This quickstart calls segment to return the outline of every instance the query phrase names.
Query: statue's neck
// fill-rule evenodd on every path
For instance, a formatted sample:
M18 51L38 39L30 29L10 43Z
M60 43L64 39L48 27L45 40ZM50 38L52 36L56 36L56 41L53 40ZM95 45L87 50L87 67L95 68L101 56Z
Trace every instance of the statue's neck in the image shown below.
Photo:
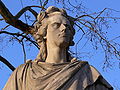
M63 63L67 61L66 52L66 48L54 47L46 46L48 47L47 50L47 55L46 62L51 63Z

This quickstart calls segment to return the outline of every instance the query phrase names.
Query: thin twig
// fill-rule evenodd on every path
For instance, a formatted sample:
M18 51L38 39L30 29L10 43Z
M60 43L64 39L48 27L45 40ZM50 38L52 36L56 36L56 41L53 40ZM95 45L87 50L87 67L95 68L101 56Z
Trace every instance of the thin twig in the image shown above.
M82 29L83 34L85 34L85 31L81 28L83 27L80 27L76 22L75 24L81 31Z
M5 34L14 35L12 36L16 35L18 38L20 36L27 39L29 41L39 49L39 47L37 43L26 36L18 33L12 33L4 31L0 31L0 34Z
M90 17L91 19L95 19L95 18L89 15L80 15L82 16L78 16L78 17L74 19L74 21L78 21L78 19L85 17Z
M109 41L106 40L104 37L102 37L98 32L98 31L94 29L94 27L91 27L81 22L80 23L94 32L93 32L96 33L102 40L104 40L106 43L109 44L109 46L111 46L114 49L114 53L117 54L118 56L120 56L120 54L119 51L116 49L115 46L111 44ZM91 23L89 22L90 25ZM88 22L87 22L88 23ZM92 26L92 25L91 25Z
M4 20L5 19L1 18L0 21Z
M104 8L95 18L96 19L108 8Z
M77 56L77 47L79 43L82 39L85 34L82 34L81 38L80 38L76 44L76 58Z
M24 56L24 63L26 63L26 53L24 43L25 42L21 41L22 48Z
M1 29L1 31L4 30L10 26L11 25L9 25L5 26L5 27Z
M120 36L118 36L116 37L111 40L110 41L110 42L116 39L120 38Z

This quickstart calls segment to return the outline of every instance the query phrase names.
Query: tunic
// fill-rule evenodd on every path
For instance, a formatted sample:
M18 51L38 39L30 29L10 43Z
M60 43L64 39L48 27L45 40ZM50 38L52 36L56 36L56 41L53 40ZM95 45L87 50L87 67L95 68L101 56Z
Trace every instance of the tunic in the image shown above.
M104 79L96 69L88 64L88 62L84 61L76 61L63 63L55 64L43 62L38 62L38 63L34 61L29 61L26 63L21 65L17 68L15 70L12 74L8 80L8 81L3 89L4 90L113 90L113 89L109 83Z

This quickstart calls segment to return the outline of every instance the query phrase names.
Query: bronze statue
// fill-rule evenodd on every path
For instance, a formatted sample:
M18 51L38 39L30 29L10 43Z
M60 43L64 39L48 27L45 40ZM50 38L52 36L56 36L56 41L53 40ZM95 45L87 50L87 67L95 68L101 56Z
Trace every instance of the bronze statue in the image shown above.
M12 74L5 86L3 90L113 90L113 88L108 83L100 74L96 69L88 64L88 63L89 62L76 60L75 58L71 57L68 51L70 46L74 45L73 38L75 31L73 27L74 23L73 19L69 16L67 14L65 10L61 9L51 6L44 12L42 12L38 15L37 22L35 25L35 31L34 35L33 35L40 47L40 51L37 57L34 61L29 61L24 64L20 65Z

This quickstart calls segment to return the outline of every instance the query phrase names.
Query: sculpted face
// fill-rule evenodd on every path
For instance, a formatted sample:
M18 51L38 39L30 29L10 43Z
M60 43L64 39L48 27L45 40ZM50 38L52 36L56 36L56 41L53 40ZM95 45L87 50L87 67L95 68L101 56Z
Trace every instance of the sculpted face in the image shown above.
M55 15L49 17L48 19L48 23L47 36L46 35L47 39L47 43L51 43L53 45L61 47L68 47L71 40L72 40L72 35L73 37L71 27L69 20L63 16L59 14L55 14Z

